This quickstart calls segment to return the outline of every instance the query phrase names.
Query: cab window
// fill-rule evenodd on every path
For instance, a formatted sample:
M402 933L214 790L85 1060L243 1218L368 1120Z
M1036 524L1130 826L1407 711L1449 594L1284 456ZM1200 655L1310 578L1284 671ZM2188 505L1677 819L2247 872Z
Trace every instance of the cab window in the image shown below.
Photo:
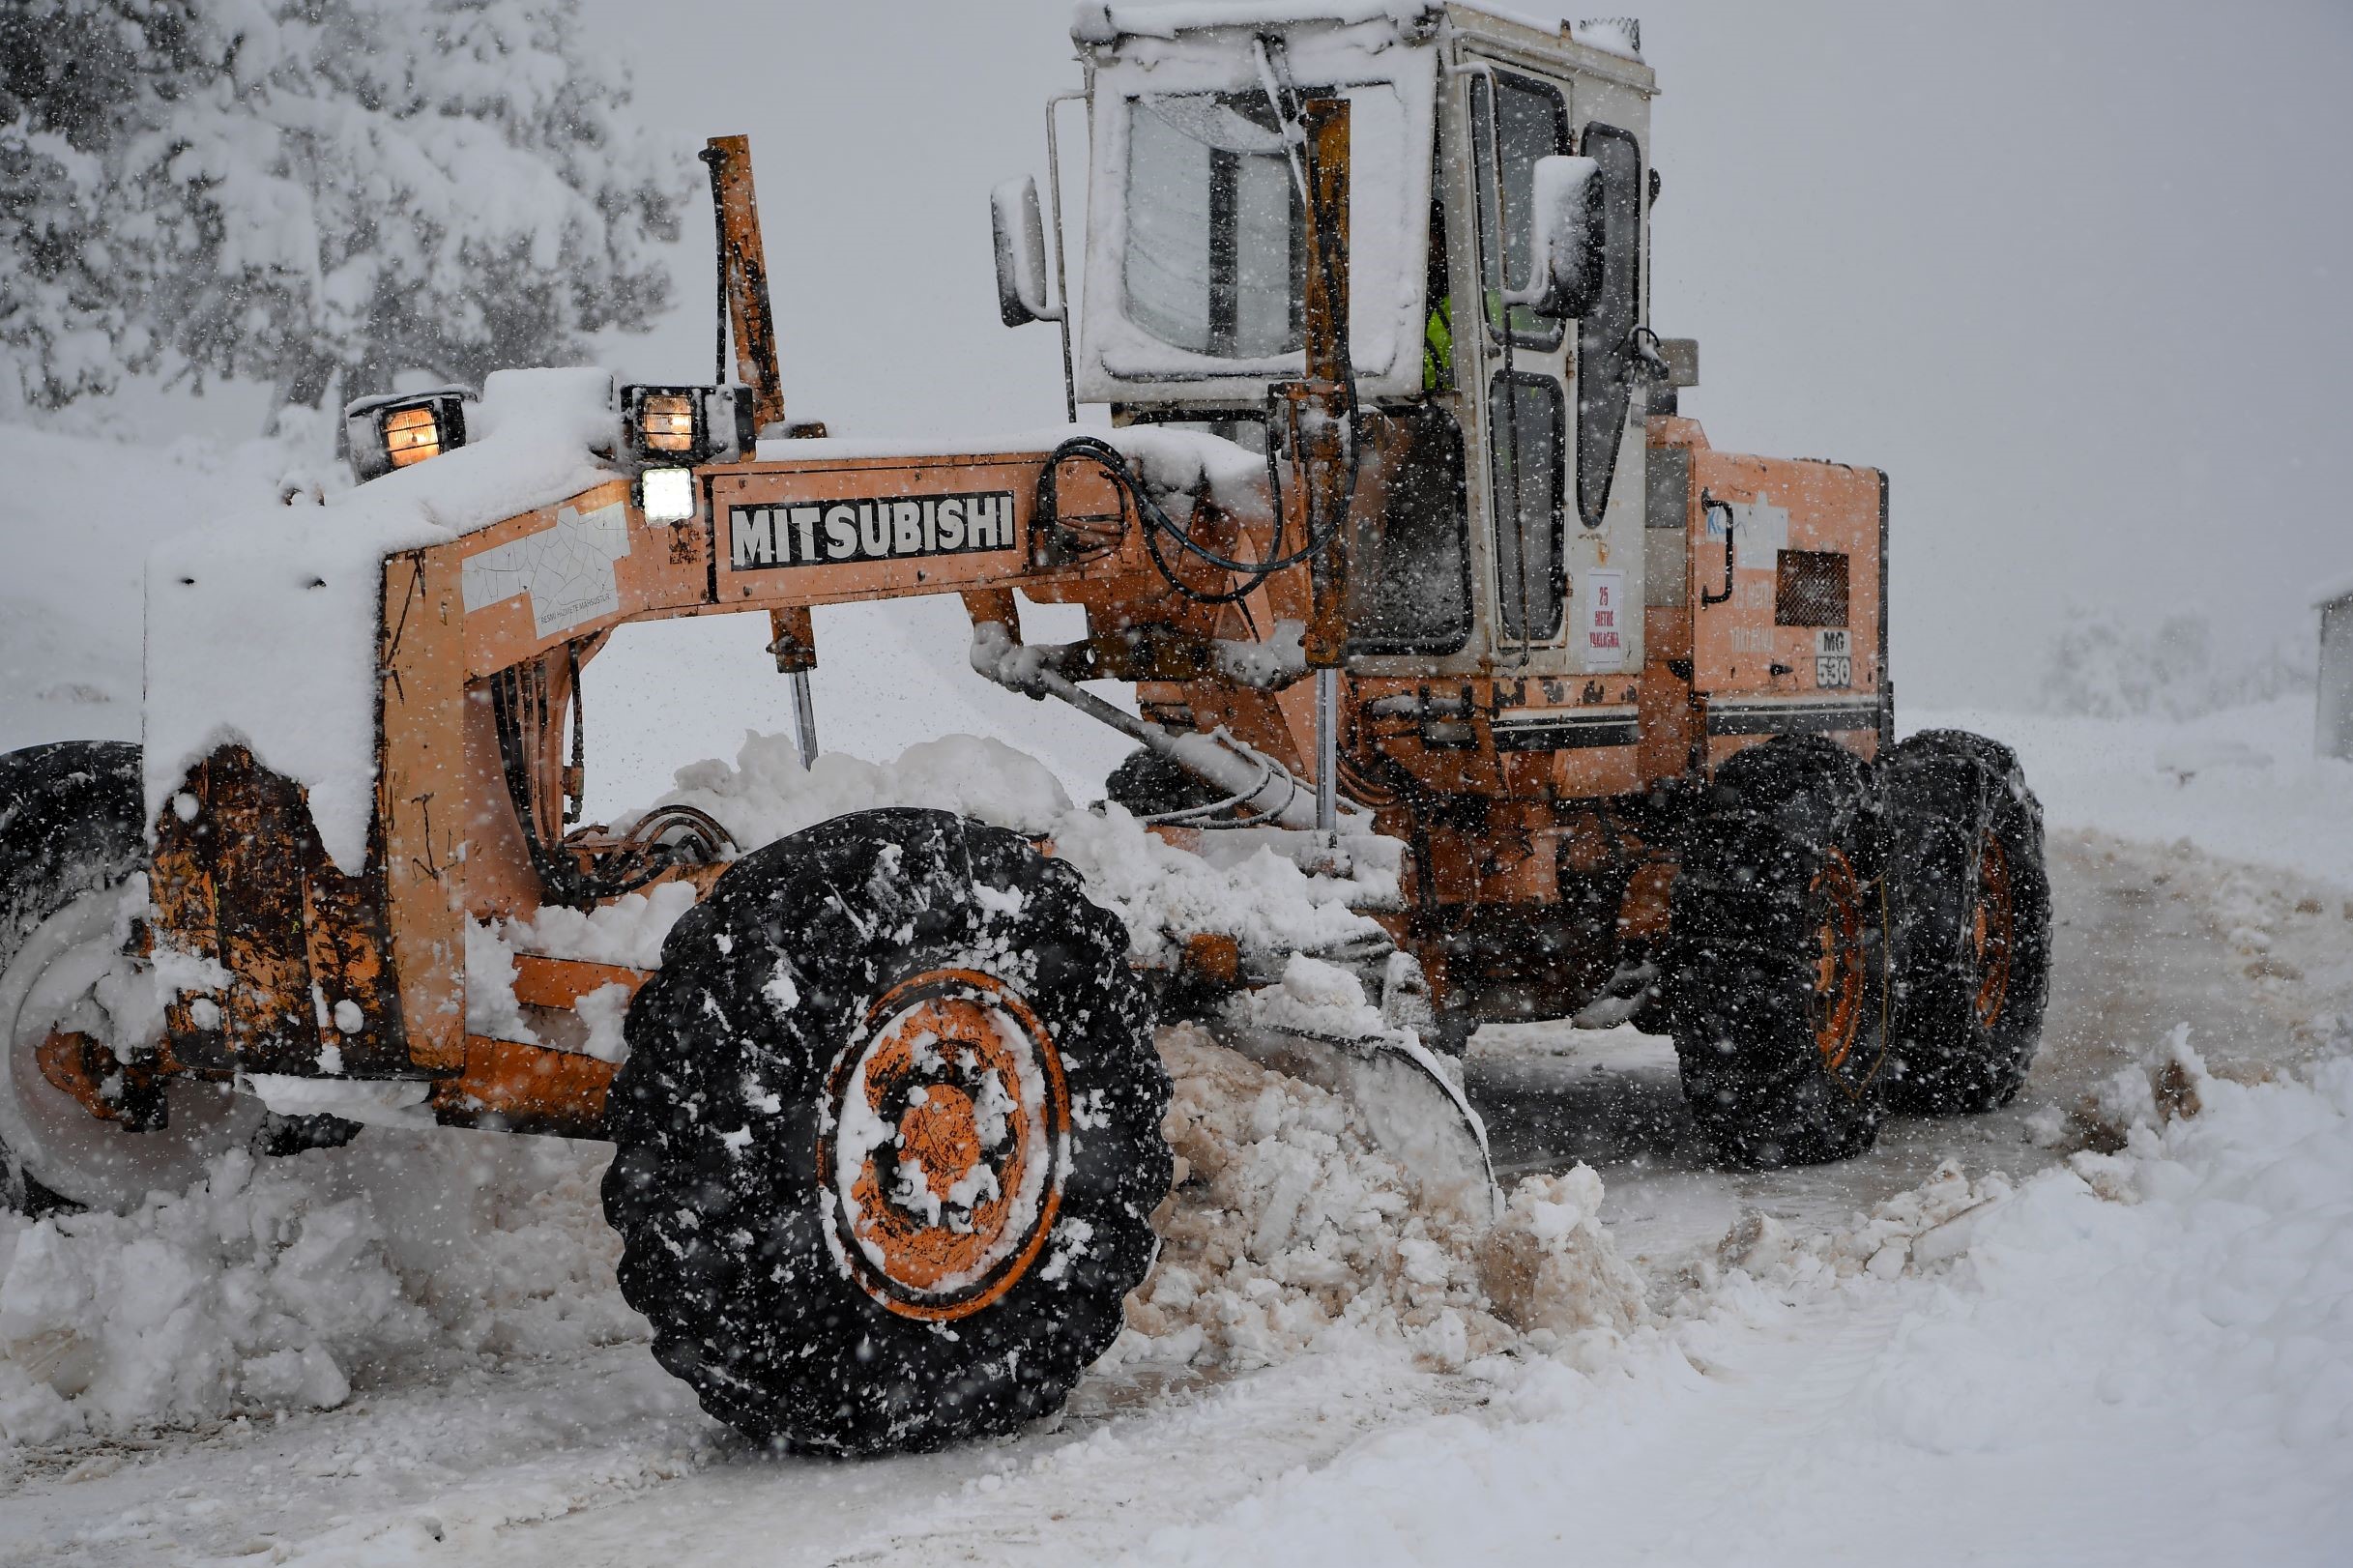
M1603 285L1597 301L1579 325L1577 381L1579 407L1577 496L1580 519L1586 528L1600 527L1609 497L1639 367L1634 334L1640 324L1640 260L1643 203L1641 152L1634 136L1620 129L1596 122L1585 129L1583 153L1598 164L1603 191Z
M1499 72L1471 80L1472 131L1477 189L1482 282L1490 332L1499 336L1503 329L1500 290L1524 287L1529 282L1533 249L1531 218L1534 163L1540 158L1571 151L1567 105L1558 88L1533 79ZM1516 306L1509 312L1514 343L1548 349L1560 344L1563 320ZM1505 237L1498 243L1498 219Z
M1467 532L1467 511L1464 440L1454 419L1441 409L1424 408L1399 415L1365 414L1366 440L1376 456L1368 471L1382 487L1379 508L1351 538L1348 615L1351 631L1350 651L1356 653L1442 653L1458 651L1468 638L1470 608Z
M1273 110L1262 93L1140 96L1132 101L1127 176L1128 236L1122 266L1128 316L1139 326L1175 347L1223 359L1259 360L1298 350L1303 340L1304 212Z
M1545 641L1558 634L1565 592L1562 508L1563 398L1558 382L1549 376L1517 374L1493 378L1490 396L1491 490L1495 500L1497 598L1503 640L1522 643Z

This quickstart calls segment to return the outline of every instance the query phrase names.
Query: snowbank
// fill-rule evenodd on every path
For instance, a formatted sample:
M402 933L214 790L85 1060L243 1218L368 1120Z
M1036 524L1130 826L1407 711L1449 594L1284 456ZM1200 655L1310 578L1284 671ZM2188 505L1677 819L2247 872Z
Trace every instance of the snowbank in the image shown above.
M580 492L613 476L592 454L618 438L610 375L600 369L496 371L485 382L482 403L468 412L469 445L334 496L296 494L288 504L246 512L160 545L149 557L146 637L145 765L150 821L194 762L221 743L242 740L267 767L307 787L311 813L329 857L348 874L361 869L373 802L379 610L386 555L438 543Z
M157 1194L129 1215L76 1214L34 1220L0 1214L0 1432L19 1442L51 1442L79 1433L105 1436L275 1410L334 1408L357 1387L508 1356L550 1357L645 1335L644 1322L621 1301L611 1271L619 1249L596 1205L599 1147L436 1130L428 1133L365 1133L355 1147L259 1163L242 1150L221 1156L186 1195Z

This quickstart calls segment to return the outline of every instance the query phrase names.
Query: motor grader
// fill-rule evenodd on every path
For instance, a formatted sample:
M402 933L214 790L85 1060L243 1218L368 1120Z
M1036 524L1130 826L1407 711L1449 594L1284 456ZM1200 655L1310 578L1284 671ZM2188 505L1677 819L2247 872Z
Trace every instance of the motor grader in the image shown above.
M1626 24L1535 27L1460 4L1267 0L1252 9L1083 7L1073 30L1086 84L1048 104L1052 241L1032 181L992 198L1002 313L1060 328L1068 426L1000 443L861 445L786 416L746 144L714 139L722 363L712 385L601 387L550 463L496 455L546 381L363 398L347 414L357 489L287 525L284 544L160 556L151 567L148 748L65 744L0 758L0 1007L11 1194L25 1206L118 1203L193 1172L258 1097L280 1147L404 1120L610 1140L605 1212L623 1236L622 1290L654 1323L655 1355L726 1422L797 1447L865 1453L1002 1430L1053 1408L1117 1333L1173 1176L1153 1024L1185 1017L1352 1092L1380 1136L1432 1183L1469 1141L1477 1208L1488 1178L1447 1056L1489 1020L1634 1021L1673 1040L1697 1131L1728 1162L1822 1161L1867 1148L1885 1110L1982 1111L2015 1094L2037 1042L2049 946L2038 808L2008 751L1953 732L1894 740L1887 592L1888 481L1873 469L1719 452L1677 406L1698 354L1649 329L1652 77ZM764 614L810 761L821 605L959 594L978 674L1117 725L1136 741L1105 802L1178 849L1270 848L1327 880L1387 856L1387 893L1362 901L1381 940L1324 956L1360 973L1381 1023L1323 1031L1243 1006L1294 957L1215 930L1143 950L1051 843L939 810L875 808L748 845L683 804L579 828L581 672L625 624L714 613ZM671 887L692 901L649 967L525 950L500 977L469 973L470 930ZM1077 103L1089 130L1081 289L1066 275L1057 114ZM288 720L280 682L355 648L347 695ZM363 612L320 610L336 571L300 564L332 536L359 554ZM1020 601L1083 609L1083 640L1026 643ZM336 724L360 737L363 788L309 759ZM283 614L206 593L281 571ZM530 1028L499 1031L475 1002L493 979ZM616 1015L628 1050L593 1048ZM1128 685L1133 712L1088 686Z

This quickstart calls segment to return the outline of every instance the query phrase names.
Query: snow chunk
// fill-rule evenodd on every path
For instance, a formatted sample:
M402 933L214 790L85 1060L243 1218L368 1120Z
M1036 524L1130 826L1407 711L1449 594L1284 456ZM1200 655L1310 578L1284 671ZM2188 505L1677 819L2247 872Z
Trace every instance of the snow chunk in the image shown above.
M152 822L194 763L222 743L242 740L269 768L304 786L327 855L347 875L362 868L375 789L374 735L383 560L392 553L442 543L508 517L576 495L613 477L596 453L611 451L617 433L610 373L596 369L497 371L486 380L482 404L468 410L469 445L320 502L254 509L167 541L151 552L147 569L145 736L146 816Z
M1599 1176L1581 1163L1562 1176L1525 1177L1512 1193L1497 1223L1479 1245L1480 1278L1497 1313L1524 1329L1546 1331L1564 1338L1597 1324L1630 1329L1644 1318L1641 1278L1619 1256L1598 1217L1604 1191Z
M374 1081L254 1074L242 1081L272 1112L284 1117L330 1115L369 1126L426 1127L436 1124L425 1103L432 1088L427 1082L411 1080Z
M1232 1002L1250 1023L1264 1029L1341 1038L1356 1038L1381 1033L1383 1026L1378 1007L1368 1002L1361 980L1350 971L1301 952L1290 956L1278 985L1237 995Z
M540 908L531 919L501 922L499 938L514 951L642 969L658 968L662 946L672 927L698 902L691 884L671 881L584 911L551 905Z
M1206 493L1226 509L1265 514L1270 508L1264 457L1236 443L1205 432L1143 425L1117 428L1081 424L1060 424L1014 432L949 437L838 437L761 442L757 455L763 460L833 460L937 455L942 453L1016 455L1047 452L1073 437L1083 436L1107 443L1119 452L1152 494L1166 506L1170 497Z
M625 1019L633 991L631 987L615 982L579 997L574 1004L575 1013L589 1027L589 1034L581 1049L583 1053L597 1060L619 1065L626 1061L629 1052L625 1033Z

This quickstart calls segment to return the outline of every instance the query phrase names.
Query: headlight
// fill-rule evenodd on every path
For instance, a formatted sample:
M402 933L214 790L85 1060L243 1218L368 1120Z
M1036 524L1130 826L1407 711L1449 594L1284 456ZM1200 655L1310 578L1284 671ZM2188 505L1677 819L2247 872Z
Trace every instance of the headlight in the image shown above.
M466 444L466 430L463 408L467 393L462 388L449 387L422 392L388 394L355 399L345 407L348 460L356 479L363 483L398 468L411 466Z
M641 509L650 524L670 524L690 520L696 513L691 470L683 468L653 468L645 471L639 479Z
M741 387L628 386L622 389L625 446L637 464L650 467L690 465L749 455L754 446L751 390Z

